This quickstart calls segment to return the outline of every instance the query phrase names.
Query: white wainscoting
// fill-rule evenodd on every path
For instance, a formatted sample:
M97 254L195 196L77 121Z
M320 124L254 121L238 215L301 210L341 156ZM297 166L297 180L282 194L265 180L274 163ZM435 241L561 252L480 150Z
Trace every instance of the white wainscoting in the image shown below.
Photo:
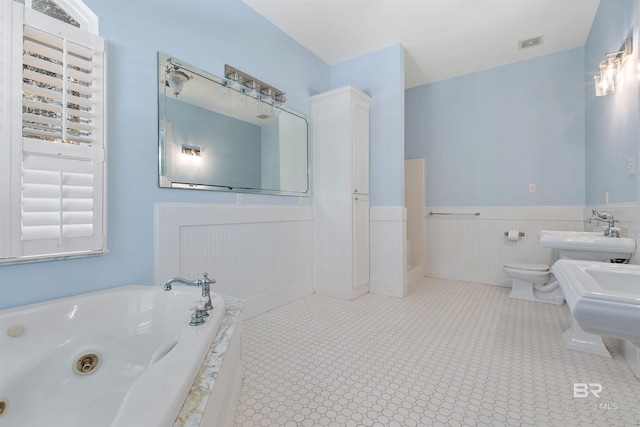
M402 207L371 206L370 211L370 279L369 292L403 298L407 295L407 282L406 209Z
M471 207L425 207L425 276L505 286L511 286L510 281L501 268L508 262L544 263L552 264L555 260L551 250L540 246L537 234L540 229L579 231L584 230L584 206L488 207L469 206ZM503 233L509 230L518 230L525 233L524 237L516 241L510 241ZM429 215L429 212L457 213L462 215ZM480 212L479 216L466 214Z
M190 204L157 203L155 207L155 243L154 247L155 283L162 283L171 277L178 276L190 279L200 278L205 271L218 282L211 289L216 292L245 299L244 317L248 318L299 298L313 293L312 274L312 210L310 206L240 205Z

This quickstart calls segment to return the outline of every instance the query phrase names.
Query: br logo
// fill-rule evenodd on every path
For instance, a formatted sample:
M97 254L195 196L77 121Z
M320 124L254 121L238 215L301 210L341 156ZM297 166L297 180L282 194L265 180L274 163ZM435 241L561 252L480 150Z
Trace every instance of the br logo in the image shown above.
M601 393L603 388L600 383L573 383L573 398L587 398L590 394L599 399L599 394Z

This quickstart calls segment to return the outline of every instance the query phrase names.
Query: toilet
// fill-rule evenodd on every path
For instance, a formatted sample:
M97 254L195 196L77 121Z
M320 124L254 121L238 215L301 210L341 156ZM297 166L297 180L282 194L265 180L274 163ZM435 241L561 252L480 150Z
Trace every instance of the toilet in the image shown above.
M564 303L564 296L558 282L552 274L548 265L544 264L509 263L503 266L503 270L512 280L512 290L509 296L512 298L521 299L532 301L556 304L560 305Z

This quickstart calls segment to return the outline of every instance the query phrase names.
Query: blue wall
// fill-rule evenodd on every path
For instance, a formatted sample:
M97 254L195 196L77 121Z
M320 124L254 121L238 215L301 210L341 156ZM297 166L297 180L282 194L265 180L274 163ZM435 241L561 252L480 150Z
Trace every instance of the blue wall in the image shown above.
M638 0L602 0L600 4L585 47L409 89L406 95L406 158L425 157L425 205L430 206L475 206L583 205L604 204L606 192L610 203L633 203L639 200L638 173L628 175L627 160L634 157L637 171L640 160L638 142L640 137L637 66L638 38ZM606 53L618 50L630 35L634 40L633 53L621 75L614 93L604 97L595 97L593 77ZM537 193L528 193L529 183L536 183Z
M571 50L417 87L406 91L406 159L425 157L425 206L520 206L543 205L582 205L584 201L584 57L582 47ZM529 183L536 183L536 193L529 193Z
M162 51L214 74L222 75L226 62L286 91L290 107L306 114L310 112L310 96L331 89L331 70L329 66L238 0L194 0L177 2L169 0L132 0L124 1L102 0L85 0L87 4L100 18L100 33L108 42L108 191L107 238L109 253L103 256L71 260L0 266L0 307L8 307L134 283L153 284L153 202L236 203L235 194L158 188L158 137L157 52ZM294 197L247 195L244 202L298 204L298 199Z
M404 195L404 117L405 100L404 77L404 47L398 44L335 66L332 70L332 87L336 88L352 84L372 97L370 109L370 206L402 206Z
M168 141L167 150L172 150L174 156L171 168L167 170L167 175L172 182L191 183L232 187L262 188L262 142L260 126L243 121L175 99L170 96L166 98L166 121L171 129L171 137ZM184 144L201 148L201 158L188 160L197 160L199 164L194 167L176 165L182 158L181 149Z
M637 0L602 0L600 4L585 47L586 125L586 196L585 203L588 205L605 203L605 192L610 203L634 202L638 200L638 171L633 175L628 175L627 162L630 157L634 157L637 171L639 164L638 142L640 134L639 127L638 85L637 68L638 44ZM615 92L607 96L595 97L593 75L597 72L599 63L605 59L605 53L619 50L626 38L633 36L634 41L633 53L618 79Z
M108 175L107 238L109 253L103 256L60 261L0 266L0 309L133 283L153 284L153 206L155 202L215 203L235 204L235 194L158 188L157 52L161 51L214 74L221 75L227 63L285 90L288 98L287 107L310 115L310 96L350 83L371 95L371 205L403 205L404 133L404 48L398 44L331 67L238 0L193 0L177 2L173 0L84 0L100 19L100 34L108 41ZM244 203L298 204L298 198L245 194Z

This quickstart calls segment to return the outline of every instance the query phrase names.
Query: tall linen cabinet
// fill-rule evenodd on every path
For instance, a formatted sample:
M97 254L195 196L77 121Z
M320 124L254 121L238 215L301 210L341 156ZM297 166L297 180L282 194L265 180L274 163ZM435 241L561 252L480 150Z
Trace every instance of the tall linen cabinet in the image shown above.
M353 299L367 292L370 278L369 249L369 110L370 96L352 86L347 86L311 97L313 140L312 146L313 172L313 209L314 287L316 293L348 299Z

